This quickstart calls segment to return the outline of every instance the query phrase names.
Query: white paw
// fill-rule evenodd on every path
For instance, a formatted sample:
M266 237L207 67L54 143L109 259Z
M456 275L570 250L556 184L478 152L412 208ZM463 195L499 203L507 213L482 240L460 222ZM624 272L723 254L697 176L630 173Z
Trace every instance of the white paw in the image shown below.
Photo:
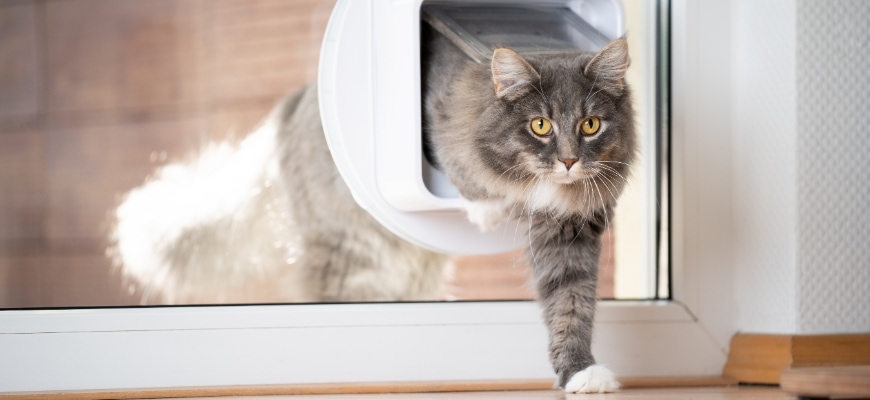
M482 201L464 201L464 207L466 210L469 221L476 225L482 231L487 231L495 229L500 223L506 219L507 215L505 207L501 201L486 200Z
M592 365L581 371L575 373L567 383L564 390L570 393L604 393L617 391L620 386L613 373L605 367L598 365Z

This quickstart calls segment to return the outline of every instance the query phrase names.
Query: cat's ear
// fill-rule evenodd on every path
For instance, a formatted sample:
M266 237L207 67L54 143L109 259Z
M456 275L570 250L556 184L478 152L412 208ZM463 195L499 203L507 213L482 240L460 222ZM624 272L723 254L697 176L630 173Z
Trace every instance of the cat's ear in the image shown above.
M532 87L534 83L540 80L539 74L528 62L515 52L509 49L503 48L498 48L493 53L491 67L495 91L498 98L506 98L510 100L514 99L523 94Z
M625 74L630 62L627 42L625 38L620 38L611 42L599 51L588 63L583 70L583 74L594 81L596 86L610 94L618 96L622 94L625 86Z

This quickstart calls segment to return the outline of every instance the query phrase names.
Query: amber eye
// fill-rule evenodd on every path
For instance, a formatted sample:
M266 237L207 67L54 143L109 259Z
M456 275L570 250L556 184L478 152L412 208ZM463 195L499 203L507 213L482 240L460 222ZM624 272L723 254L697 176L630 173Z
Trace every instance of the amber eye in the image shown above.
M594 116L590 116L583 120L581 124L581 129L584 135L594 135L599 131L600 127L600 119Z
M536 135L543 136L547 135L551 132L552 128L551 122L545 118L540 117L534 118L531 122L531 129Z

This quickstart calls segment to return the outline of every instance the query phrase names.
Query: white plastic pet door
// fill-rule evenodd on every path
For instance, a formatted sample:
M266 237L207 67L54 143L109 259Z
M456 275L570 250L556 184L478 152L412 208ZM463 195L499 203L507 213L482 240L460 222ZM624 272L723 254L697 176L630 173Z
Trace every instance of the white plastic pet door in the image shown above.
M595 51L623 32L621 4L615 0L547 2L425 2L421 0L406 2L339 0L330 19L323 45L319 70L319 97L325 134L335 163L357 202L385 227L404 239L436 251L459 254L489 254L513 250L527 242L526 221L510 221L491 231L481 232L467 220L458 192L441 172L429 165L423 153L421 119L420 24L428 23L464 50L473 61L488 63L493 50L499 46L510 47L522 53L574 50Z

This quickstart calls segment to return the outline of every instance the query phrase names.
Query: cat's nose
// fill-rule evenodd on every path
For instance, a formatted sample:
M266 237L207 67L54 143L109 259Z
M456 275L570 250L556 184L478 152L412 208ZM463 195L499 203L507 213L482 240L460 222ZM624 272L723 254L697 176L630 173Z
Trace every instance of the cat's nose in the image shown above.
M573 165L577 160L576 158L564 158L559 160L565 164L565 165L568 170L570 170Z

